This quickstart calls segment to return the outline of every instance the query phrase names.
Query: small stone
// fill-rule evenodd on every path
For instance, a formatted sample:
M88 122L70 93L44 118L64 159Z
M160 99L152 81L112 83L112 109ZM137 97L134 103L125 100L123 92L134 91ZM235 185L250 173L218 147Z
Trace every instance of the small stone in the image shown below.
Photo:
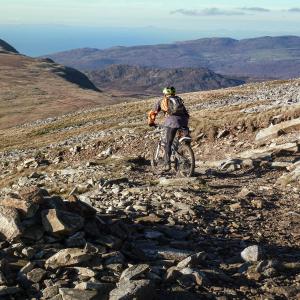
M165 280L170 282L174 282L176 280L181 276L181 272L180 271L177 267L173 266L169 268L166 273Z
M39 204L39 205L43 204L44 200L44 191L37 187L31 187L27 188L23 188L19 193L19 197L20 195L21 199L27 202L32 203Z
M108 298L109 293L115 288L115 284L109 283L105 283L94 281L90 281L86 282L82 282L76 285L75 288L75 289L82 290L95 290L99 291L100 294Z
M78 232L66 239L65 243L67 247L71 248L72 247L81 247L85 245L86 243L85 237L84 239L85 233L83 232Z
M0 203L0 205L11 208L13 208L17 209L24 218L30 218L34 216L37 211L39 207L39 205L32 202L28 202L24 200L20 199L10 198L5 198L7 199L3 199Z
M241 205L238 201L238 203L234 203L229 206L230 210L231 211L235 211L239 209L241 209Z
M260 260L262 255L262 252L259 246L258 245L254 245L246 248L241 252L241 257L247 262L255 262Z
M2 271L0 271L0 286L5 285L6 285L7 281Z
M43 226L37 225L31 225L33 226L26 227L23 232L22 237L35 241L36 241L40 240L43 236L45 232Z
M194 287L196 285L195 278L192 274L185 274L181 276L177 279L177 281L181 287L182 286L184 289L188 289Z
M63 300L88 300L97 299L98 292L96 291L81 290L69 288L60 288L59 291L60 295L61 295Z
M91 218L95 216L96 214L96 209L95 209L90 205L89 204L78 199L75 195L71 195L68 199L68 210L69 208L70 212L75 213L79 215L84 218Z
M36 251L35 252L34 248L30 247L27 247L21 250L23 251L21 253L26 257L30 259L35 255Z
M0 286L0 296L13 295L21 291L21 289L19 287L15 286L8 287L6 286Z
M263 201L261 200L253 199L251 202L252 207L259 209L262 209L263 207Z
M160 223L164 220L163 219L159 217L154 214L149 214L151 215L140 217L139 216L136 220L137 223L147 224L148 223Z
M155 298L155 289L153 285L150 280L136 280L132 281L127 281L123 282L115 289L110 292L110 296L109 300L118 300L133 299L154 300Z
M43 225L46 231L47 231L54 234L71 234L81 229L84 225L84 219L80 216L79 215L64 211L56 209L48 209L50 210L46 210L42 211L42 219Z
M151 239L157 239L163 236L163 234L161 232L157 231L146 231L144 234L146 238Z
M44 270L40 268L36 268L32 270L27 274L28 281L29 280L32 282L37 283L41 281L47 272Z
M21 224L17 210L15 208L11 208L0 206L0 234L2 234L8 240L12 240L18 238L21 234Z
M248 190L245 186L238 194L237 197L242 198L244 198L253 197L257 195L252 191Z
M48 299L53 297L57 295L59 292L59 287L56 285L52 285L54 286L50 286L44 289L43 290L43 297L44 299Z
M123 272L120 277L120 280L132 280L139 279L137 278L146 272L149 271L149 267L151 267L147 264L141 264L137 265L134 265L130 267L123 271Z
M116 250L120 248L122 244L122 240L114 236L110 235L101 235L101 236L96 239L98 240L95 240L95 243L97 243L101 245L105 246L112 249Z
M89 278L96 276L97 273L94 271L88 268L80 267L72 267L74 268L69 268L76 271L78 275L85 277L91 277Z
M104 263L105 265L116 264L123 264L125 260L125 259L122 253L118 251L113 252L107 253L102 255L103 260L104 258Z
M184 268L188 266L189 266L193 267L198 265L199 263L204 261L207 255L205 252L198 252L186 258L178 263L177 266L180 269Z

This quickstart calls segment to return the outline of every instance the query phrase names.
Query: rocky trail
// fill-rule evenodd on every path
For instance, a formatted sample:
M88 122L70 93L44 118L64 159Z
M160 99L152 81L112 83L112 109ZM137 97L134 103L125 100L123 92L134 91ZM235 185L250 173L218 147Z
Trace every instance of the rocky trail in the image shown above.
M119 112L113 115L119 106L113 106L104 114L102 110L80 113L60 119L55 119L15 128L11 131L1 131L4 146L17 141L0 153L0 299L50 299L55 300L82 299L188 299L299 299L300 295L300 151L300 120L296 117L287 119L277 114L279 108L297 111L300 98L289 88L290 97L274 91L277 100L281 94L285 100L269 106L268 111L275 106L271 126L253 131L220 127L212 140L208 132L198 131L193 143L197 164L195 177L179 179L173 171L167 174L154 175L150 165L150 158L158 133L142 125L145 117L139 113L136 118L124 111L129 106L132 110L137 104L124 104ZM35 143L25 140L19 145L18 137L38 132ZM203 104L187 95L189 107ZM230 96L229 105L236 107L234 96ZM206 105L214 110L217 102L212 101ZM135 109L142 111L150 102L143 102L144 107ZM263 99L263 110L267 110L266 99ZM260 88L267 94L264 83ZM72 116L76 121L69 123ZM114 116L111 122L107 116Z

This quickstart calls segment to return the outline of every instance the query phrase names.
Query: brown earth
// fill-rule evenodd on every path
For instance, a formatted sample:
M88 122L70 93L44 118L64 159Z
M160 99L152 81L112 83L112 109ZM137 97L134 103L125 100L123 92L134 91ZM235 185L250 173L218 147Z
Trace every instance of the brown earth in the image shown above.
M299 79L247 85L223 90L182 94L191 115L191 125L197 169L194 178L178 178L174 170L159 175L151 168L150 159L160 134L146 125L146 113L157 99L120 104L76 112L59 117L12 128L0 130L0 199L20 197L18 201L6 200L4 204L14 206L24 200L24 190L35 185L45 190L40 194L47 195L40 204L43 209L51 207L51 214L36 212L37 216L23 220L24 226L36 229L26 233L31 238L14 245L0 235L2 253L6 254L1 271L10 280L2 287L7 293L15 291L14 299L39 298L51 284L55 295L99 295L105 292L88 288L78 291L78 282L110 284L105 296L109 299L115 299L112 294L124 293L121 288L128 285L121 275L131 264L139 272L127 281L134 283L153 283L151 290L145 286L144 294L150 299L166 300L227 299L254 299L299 300L299 246L299 180L281 187L277 179L289 172L287 167L300 162L299 146L300 138L297 128L292 132L281 132L279 136L264 142L267 153L264 158L250 158L246 164L232 163L228 169L223 169L219 161L235 160L242 151L262 150L262 145L256 144L255 137L259 129L300 116L299 97ZM257 245L262 253L254 261L246 262L240 256L245 247ZM51 262L61 250L69 258L78 253L83 258L71 262L61 259L59 270ZM184 265L183 257L200 252L206 257L186 264L187 268L178 268L178 262ZM57 236L40 217L56 224L58 218L62 219L61 235ZM293 150L272 152L272 146L278 146L292 143ZM40 281L25 288L7 289L23 283L27 280ZM80 275L76 267L86 267L80 271L91 275ZM7 228L0 222L2 234ZM37 238L35 232L45 227ZM72 235L76 230L79 238ZM89 226L82 227L83 221ZM157 121L162 122L162 115Z
M64 67L53 63L47 60L39 60L10 52L0 53L0 129L22 124L35 120L58 116L68 112L76 111L80 109L117 103L123 101L127 99L115 97L113 99L109 94L103 93L97 90L85 75L73 69Z

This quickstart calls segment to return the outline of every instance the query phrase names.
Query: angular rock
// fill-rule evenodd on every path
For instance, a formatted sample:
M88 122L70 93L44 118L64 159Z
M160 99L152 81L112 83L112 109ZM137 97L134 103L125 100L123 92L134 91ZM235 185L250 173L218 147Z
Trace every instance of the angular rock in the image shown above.
M123 264L125 260L124 256L120 251L116 251L114 252L110 252L102 255L103 260L104 258L104 263L105 265L114 264Z
M253 199L251 202L252 207L259 209L262 209L264 204L262 200L257 199Z
M85 237L84 239L85 233L83 232L78 232L68 238L65 242L66 246L70 248L73 247L81 247L85 245L86 243Z
M23 188L20 192L19 190L19 195L21 198L23 200L30 203L33 203L41 205L44 201L44 197L46 193L46 191L39 189L41 188L35 187L30 187L28 188Z
M260 260L262 256L262 252L261 248L257 245L253 245L246 248L241 252L241 257L247 262L255 262Z
M180 178L167 178L163 177L159 179L159 184L165 186L179 186L194 185L198 185L202 183L201 181L198 177Z
M102 299L104 298L99 298L97 297L98 293L97 291L93 291L81 290L69 288L60 288L59 291L60 295L61 295L63 300L91 300Z
M4 236L7 240L12 240L17 238L22 234L21 230L22 230L19 216L18 212L15 208L11 208L0 206L0 235Z
M58 295L59 291L59 287L56 285L52 285L54 286L50 286L44 289L43 290L43 297L44 299L48 299L53 297L57 295Z
M192 253L191 251L176 249L177 248L164 247L160 247L154 248L156 247L151 247L149 248L140 248L138 249L142 251L146 258L151 260L162 259L178 261L180 261L191 255Z
M258 142L264 142L277 137L278 136L282 134L285 134L294 131L300 130L300 118L298 118L288 121L282 122L274 126L271 126L260 131L258 133L255 140Z
M44 227L37 224L38 225L33 225L25 228L23 232L22 237L23 237L30 240L36 241L40 240L43 236L45 232Z
M5 285L7 282L7 280L4 275L2 271L0 271L0 286L3 285Z
M68 248L66 249L60 250L60 251L52 256L46 260L45 265L46 269L50 268L55 269L60 267L71 266L90 260L93 257L84 250L77 248Z
M136 218L136 222L139 223L147 224L150 223L161 223L163 220L164 219L157 216L155 214L151 214L147 216L144 216Z
M0 296L13 295L21 291L21 289L19 287L15 286L8 287L6 286L0 286Z
M74 268L69 268L71 269L75 271L76 271L77 274L84 277L92 277L96 276L97 273L94 271L88 268L80 267L72 267Z
M67 206L70 211L79 215L84 218L88 218L93 217L96 215L96 209L93 208L93 207L86 203L78 199L75 195L71 195L68 199L68 201L69 201Z
M35 203L26 201L21 199L10 198L6 198L6 199L1 200L0 205L3 206L17 209L23 217L28 218L30 218L34 216L37 211L39 207L39 205Z
M256 195L253 191L249 190L245 187L238 193L237 197L241 198L254 197Z
M121 283L123 284L118 285L118 287L110 292L110 296L109 300L128 300L133 299L154 300L155 298L155 289L151 281L149 280L137 280L133 281L126 281Z
M154 231L150 230L148 232L147 230L144 234L146 238L151 239L157 239L163 236L164 235L160 232L158 231Z
M120 280L132 280L139 279L137 278L146 272L149 271L150 266L147 264L141 264L137 265L134 265L128 268L123 271L120 277Z
M193 267L198 265L199 263L204 261L207 255L205 252L198 252L186 258L178 263L177 266L180 269L184 268L188 266Z
M41 281L46 274L47 273L44 269L38 268L36 268L27 273L27 279L31 281L32 282L37 283Z
M104 297L102 298L106 297L108 298L110 292L115 288L115 284L109 283L105 283L94 281L90 281L86 282L82 282L76 285L75 288L75 289L82 290L95 290L99 291L99 295L100 294Z
M84 224L84 219L80 216L79 215L64 211L55 209L48 209L50 210L46 210L42 211L42 219L43 225L46 231L55 234L71 234L83 228Z
M297 186L300 186L300 166L293 170L293 171L283 175L277 179L276 184L277 185L283 188L284 187L285 187L288 185L293 184Z
M177 267L173 266L171 267L167 270L165 277L165 280L169 282L172 282L176 280L181 276L181 272L180 271Z
M59 294L58 294L53 297L49 299L51 300L63 300L62 296Z
M94 242L99 244L115 250L119 249L120 248L122 244L122 240L121 240L118 238L111 235L101 235L101 236L97 238L98 239Z

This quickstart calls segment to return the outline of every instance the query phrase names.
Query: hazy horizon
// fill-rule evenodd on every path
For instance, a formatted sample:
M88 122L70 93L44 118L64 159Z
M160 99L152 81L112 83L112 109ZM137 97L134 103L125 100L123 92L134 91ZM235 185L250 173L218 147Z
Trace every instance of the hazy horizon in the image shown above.
M56 26L42 25L38 26L26 25L1 25L0 38L9 43L21 53L31 56L40 56L62 51L80 48L93 48L104 49L117 46L131 46L142 45L165 44L174 42L204 38L223 37L238 39L253 38L265 36L273 36L294 35L298 36L297 31L293 32L286 32L286 31L275 33L270 32L250 31L237 31L223 30L218 33L201 31L199 32L173 31L169 29L150 28L106 28L86 27L64 26Z
M261 0L258 5L251 0L217 0L213 1L205 0L200 1L194 0L187 0L183 2L178 0L151 1L141 0L100 0L25 0L2 0L1 6L0 37L8 42L22 53L33 56L37 56L77 48L91 47L101 49L116 46L127 46L164 43L209 37L228 37L240 39L264 36L300 35L300 2L298 7L293 0Z

